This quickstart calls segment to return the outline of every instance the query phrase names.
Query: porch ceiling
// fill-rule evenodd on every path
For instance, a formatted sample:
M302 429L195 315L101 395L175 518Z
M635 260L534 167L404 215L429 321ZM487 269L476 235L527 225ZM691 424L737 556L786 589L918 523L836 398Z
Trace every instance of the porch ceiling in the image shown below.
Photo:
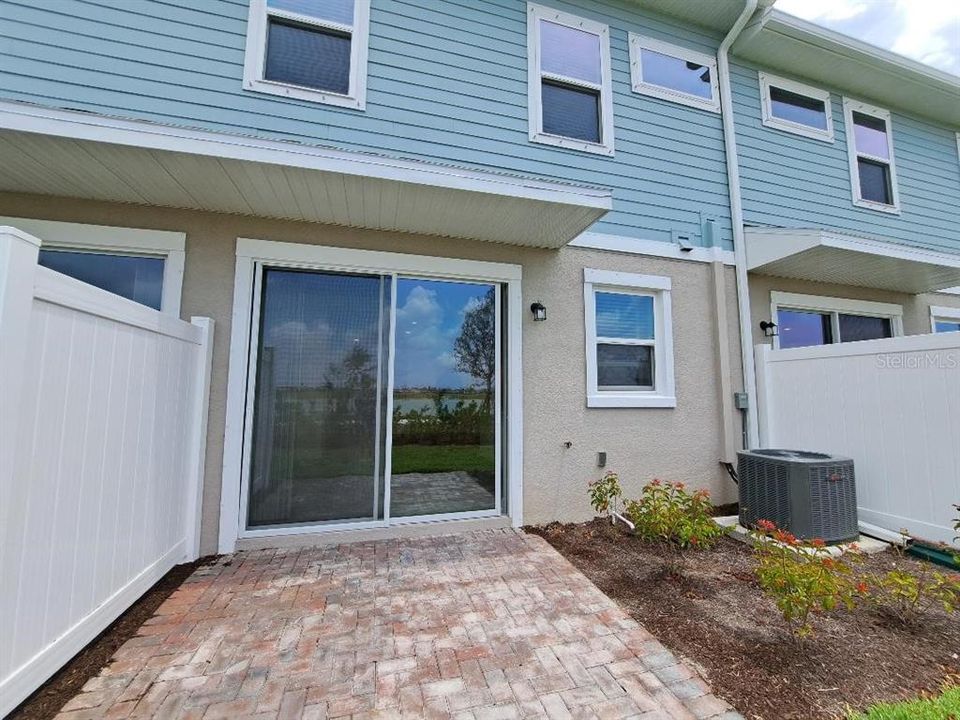
M914 294L940 290L960 284L960 256L813 229L746 228L746 250L748 271L759 274L838 284L890 290Z
M568 243L611 209L611 190L529 179L511 175L255 138L207 132L10 103L0 105L0 190L201 210L481 240L555 249Z

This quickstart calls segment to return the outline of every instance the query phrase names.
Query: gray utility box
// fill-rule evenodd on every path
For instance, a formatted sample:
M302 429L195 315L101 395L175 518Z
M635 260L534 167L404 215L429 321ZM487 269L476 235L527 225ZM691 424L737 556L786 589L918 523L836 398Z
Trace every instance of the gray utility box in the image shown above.
M858 538L857 503L853 459L814 452L778 449L758 449L738 453L739 521L745 527L754 527L758 520L767 520L803 539L820 538L829 543L849 541Z

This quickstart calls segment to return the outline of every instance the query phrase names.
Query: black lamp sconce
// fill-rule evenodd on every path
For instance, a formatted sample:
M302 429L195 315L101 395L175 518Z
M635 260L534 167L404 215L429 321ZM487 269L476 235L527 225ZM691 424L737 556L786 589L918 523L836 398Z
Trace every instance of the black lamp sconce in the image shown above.
M770 321L764 320L759 323L759 327L763 332L765 337L774 337L778 335L778 329L776 324Z
M542 303L538 302L534 302L530 307L531 312L533 316L533 321L546 321L546 308Z

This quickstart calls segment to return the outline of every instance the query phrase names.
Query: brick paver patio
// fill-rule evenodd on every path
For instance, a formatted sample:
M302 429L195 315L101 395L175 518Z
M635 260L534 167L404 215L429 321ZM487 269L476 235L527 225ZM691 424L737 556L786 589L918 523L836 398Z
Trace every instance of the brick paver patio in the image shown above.
M740 718L728 705L710 694L707 685L541 539L508 529L449 536L238 553L198 570L116 654L110 664L64 707L58 718L353 718L645 718Z

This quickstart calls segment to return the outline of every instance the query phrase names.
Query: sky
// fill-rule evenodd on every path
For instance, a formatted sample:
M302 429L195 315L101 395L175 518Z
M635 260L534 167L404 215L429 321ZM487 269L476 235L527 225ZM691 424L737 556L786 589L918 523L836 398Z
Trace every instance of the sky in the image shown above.
M960 0L777 0L775 8L858 39L954 74L960 76Z

